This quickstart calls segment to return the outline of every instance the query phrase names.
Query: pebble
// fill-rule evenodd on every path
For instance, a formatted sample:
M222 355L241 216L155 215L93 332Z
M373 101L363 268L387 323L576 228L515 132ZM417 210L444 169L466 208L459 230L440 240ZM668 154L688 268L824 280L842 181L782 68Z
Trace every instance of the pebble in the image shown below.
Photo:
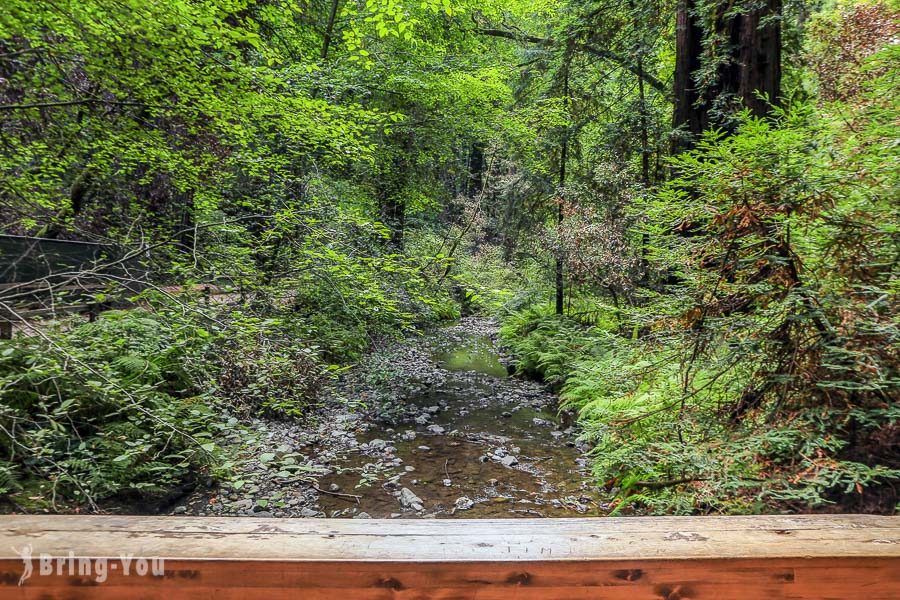
M402 507L414 510L418 512L424 510L423 500L408 488L405 487L401 489L399 496L399 500Z
M456 510L467 510L473 507L475 503L470 498L466 496L462 496L456 500L455 505Z
M477 503L474 490L499 487L500 480L477 477L478 468L471 465L452 478L409 480L402 474L416 475L413 465L404 465L404 459L419 463L433 447L404 445L399 457L395 444L414 441L427 430L427 434L452 436L435 441L453 455L455 445L483 444L485 453L477 459L514 469L523 450L512 444L529 436L527 424L524 431L507 437L492 431L489 422L482 426L486 431L454 430L462 416L484 410L496 422L514 417L517 410L528 411L531 427L547 427L548 438L586 452L590 444L574 441L579 432L572 426L564 428L553 419L533 417L535 410L542 417L556 409L553 397L542 384L518 379L485 380L481 374L462 372L450 373L430 360L431 344L414 342L386 348L371 358L378 364L389 365L396 373L385 386L367 382L365 368L349 372L324 399L322 416L311 427L293 422L264 420L242 421L254 433L252 440L259 452L272 453L279 459L262 464L251 460L238 476L247 483L239 490L219 490L188 498L172 510L176 514L196 514L199 509L211 515L299 516L308 517L326 516L316 507L320 496L296 475L289 485L273 476L286 454L295 459L293 463L317 470L316 477L343 468L359 466L351 453L362 452L376 458L363 471L370 472L395 496L409 517L413 511L424 513L426 502L410 489L427 490L437 487L455 487L474 495L442 500L456 510L468 510ZM476 335L492 336L497 327L485 319L465 319L439 334L438 343L448 350ZM532 500L539 504L549 502L555 480L539 480L542 489ZM439 404L423 407L404 400L414 397L422 398L434 393ZM524 454L543 456L534 439L526 443ZM370 513L327 509L352 518L371 518ZM247 434L227 433L227 439L236 444L247 443ZM348 412L351 398L358 398L363 409L356 413ZM437 414L450 415L455 421L439 425L433 422ZM564 504L578 511L587 500L574 498ZM586 458L577 459L570 472L576 473L575 464L583 470L590 465ZM385 435L362 444L355 436ZM342 487L333 482L325 489L336 494ZM322 495L323 506L341 505ZM271 499L267 506L255 506L255 499ZM403 512L390 513L391 518L402 517ZM463 394L465 403L451 396ZM516 494L507 501L515 502L521 494ZM217 493L218 501L206 504ZM402 487L401 477L410 488ZM439 463L434 469L442 475Z
M519 464L518 458L512 455L508 455L503 457L500 463L507 467L511 467Z

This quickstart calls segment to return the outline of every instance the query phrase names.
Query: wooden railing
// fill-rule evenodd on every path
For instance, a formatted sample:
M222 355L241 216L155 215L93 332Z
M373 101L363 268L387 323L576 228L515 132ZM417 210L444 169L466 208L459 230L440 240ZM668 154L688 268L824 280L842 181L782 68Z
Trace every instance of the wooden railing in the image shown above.
M721 600L854 598L900 600L900 518L869 516L802 516L627 518L508 520L352 520L88 516L0 516L0 598L33 599L237 599L241 600L430 598L501 599ZM31 575L19 585L25 566L17 551L31 550Z

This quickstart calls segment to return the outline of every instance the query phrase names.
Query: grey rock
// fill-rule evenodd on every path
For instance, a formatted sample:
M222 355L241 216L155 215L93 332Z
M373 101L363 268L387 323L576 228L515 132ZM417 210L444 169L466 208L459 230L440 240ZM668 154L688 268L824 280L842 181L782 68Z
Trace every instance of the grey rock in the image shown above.
M187 511L187 507L185 506L176 506L174 510L174 514L185 514Z
M519 464L518 458L512 455L505 456L500 462L505 466L510 467Z
M317 516L319 514L318 511L312 509L307 507L303 507L299 512L300 516L308 518Z
M446 432L445 428L439 425L431 425L427 427L427 430L431 433L438 435L443 434Z
M408 488L405 487L401 489L399 497L400 504L405 508L420 511L424 509L423 500Z
M456 500L455 505L456 510L467 510L473 507L475 503L470 498L466 496L462 496Z
M359 514L354 515L353 519L370 519L372 518L368 513L364 512L357 513Z

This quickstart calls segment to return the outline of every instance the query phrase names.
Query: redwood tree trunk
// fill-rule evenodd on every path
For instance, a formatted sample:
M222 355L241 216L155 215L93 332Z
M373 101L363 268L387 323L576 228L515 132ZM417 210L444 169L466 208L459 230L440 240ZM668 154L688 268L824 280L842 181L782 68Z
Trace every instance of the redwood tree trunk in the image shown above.
M699 134L712 127L731 129L734 111L747 107L754 116L764 116L770 112L771 105L778 105L781 85L781 25L782 0L744 0L747 9L742 12L734 12L732 3L715 5L712 14L698 15L698 0L679 0L676 22L676 57L673 126L681 129L682 135L676 136L672 149L677 152L690 148ZM719 65L713 79L700 82L704 43L713 39ZM703 31L703 21L712 24L713 31Z
M676 17L676 59L674 83L674 104L673 127L682 131L683 135L675 136L673 144L673 153L690 148L693 139L707 128L707 110L706 103L701 101L699 91L695 82L695 75L701 66L703 32L695 15L696 0L679 0Z

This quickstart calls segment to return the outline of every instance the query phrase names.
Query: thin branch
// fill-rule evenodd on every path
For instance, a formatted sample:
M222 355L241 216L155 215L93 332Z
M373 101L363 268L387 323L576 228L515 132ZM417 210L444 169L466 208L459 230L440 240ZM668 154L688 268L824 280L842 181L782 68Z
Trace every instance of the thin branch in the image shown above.
M578 50L592 55L601 58L615 62L636 76L642 76L645 82L649 84L668 99L671 95L671 91L667 85L655 77L644 72L626 58L608 49L584 43L577 43L573 46ZM489 36L502 38L529 43L549 48L554 48L562 45L561 43L549 38L543 38L531 35L518 33L501 29L479 28L476 33Z

